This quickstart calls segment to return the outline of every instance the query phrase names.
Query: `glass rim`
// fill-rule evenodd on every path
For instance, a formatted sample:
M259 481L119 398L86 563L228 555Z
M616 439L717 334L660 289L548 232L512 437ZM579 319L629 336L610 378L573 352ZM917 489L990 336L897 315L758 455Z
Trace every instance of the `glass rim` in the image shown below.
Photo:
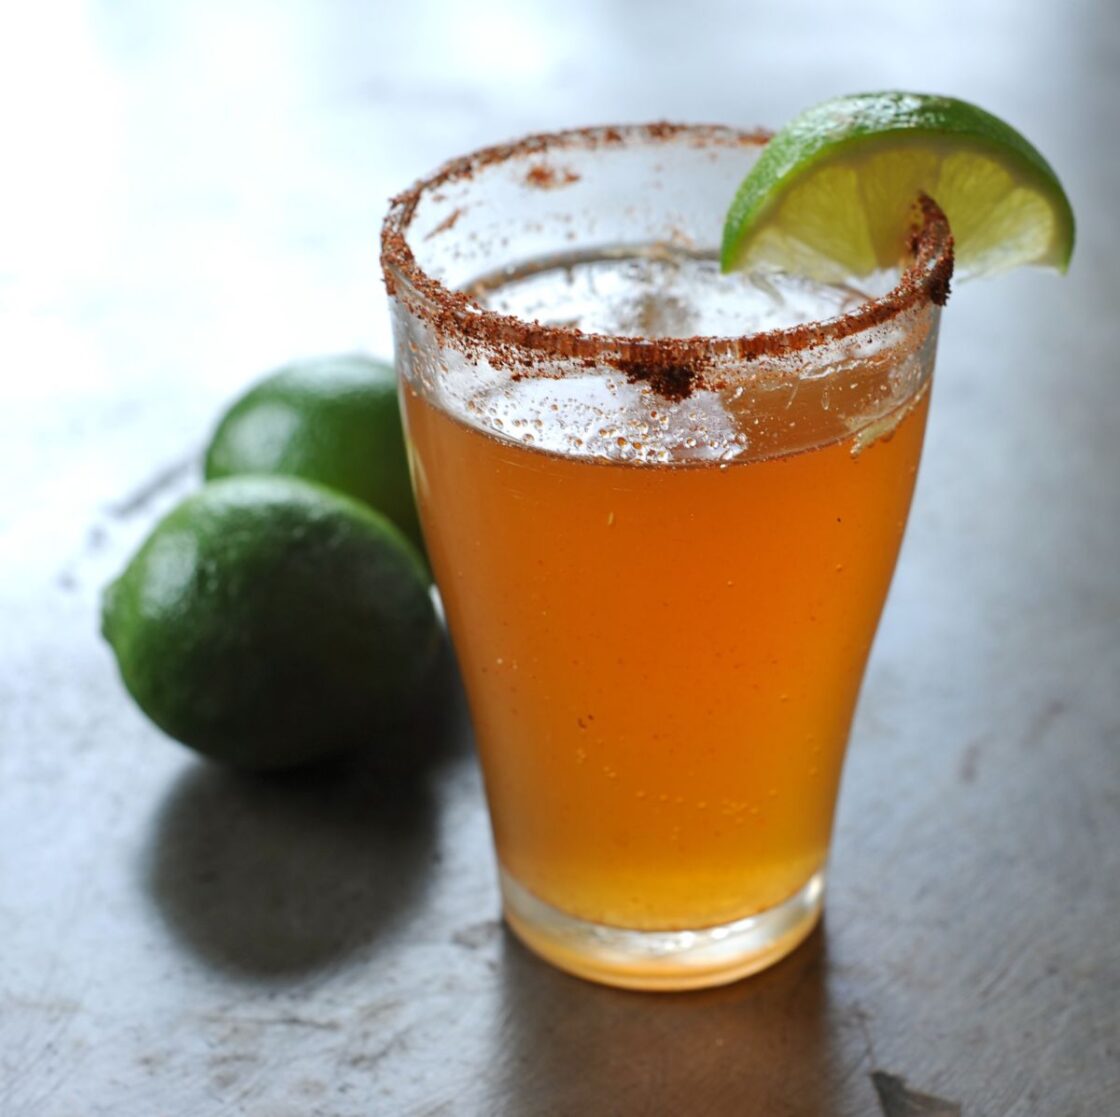
M905 312L928 302L942 307L948 299L954 262L953 239L946 217L934 200L920 194L907 244L910 260L890 290L832 318L735 336L639 337L586 332L569 325L545 325L488 309L464 291L447 286L420 266L408 241L411 223L422 198L490 167L559 150L608 150L623 145L665 143L686 139L693 145L762 147L773 135L764 129L742 130L722 125L660 123L609 125L533 134L510 143L487 146L447 162L391 199L381 232L381 264L389 297L406 300L438 334L466 341L480 348L495 367L509 368L521 376L556 376L539 367L540 362L564 359L615 366L633 381L646 381L663 396L682 399L698 387L721 389L727 386L712 366L755 361L760 358L792 358L883 325ZM454 223L454 209L444 228Z

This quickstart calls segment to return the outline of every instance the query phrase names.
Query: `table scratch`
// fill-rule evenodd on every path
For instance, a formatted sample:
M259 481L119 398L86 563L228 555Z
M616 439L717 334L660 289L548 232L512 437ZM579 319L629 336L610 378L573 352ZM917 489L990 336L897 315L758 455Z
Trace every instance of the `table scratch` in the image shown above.
M935 1096L921 1093L907 1089L904 1078L880 1071L875 1071L870 1075L885 1117L961 1117L960 1105Z

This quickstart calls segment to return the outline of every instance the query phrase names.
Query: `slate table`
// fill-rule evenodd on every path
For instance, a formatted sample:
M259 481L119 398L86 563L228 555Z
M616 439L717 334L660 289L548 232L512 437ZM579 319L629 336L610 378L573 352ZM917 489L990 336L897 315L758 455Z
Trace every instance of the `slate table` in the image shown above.
M9 6L0 20L0 348L0 1112L6 1117L647 1114L1102 1116L1120 1111L1120 338L1117 137L1120 120L1120 6L1103 1L771 6L626 0L395 5L351 2L103 3ZM826 95L868 87L935 89L970 97L1022 126L1062 171L1080 218L1078 250L1068 279L1033 273L957 287L945 317L931 425L911 526L862 697L839 811L826 922L797 953L759 978L705 993L647 996L594 987L540 965L502 930L480 783L454 678L436 687L422 732L438 736L439 761L405 784L363 769L333 778L256 781L223 774L164 739L127 701L97 630L97 595L160 513L197 483L197 457L220 407L256 375L296 355L391 348L375 246L386 197L451 154L541 128L615 120L679 119L772 124Z

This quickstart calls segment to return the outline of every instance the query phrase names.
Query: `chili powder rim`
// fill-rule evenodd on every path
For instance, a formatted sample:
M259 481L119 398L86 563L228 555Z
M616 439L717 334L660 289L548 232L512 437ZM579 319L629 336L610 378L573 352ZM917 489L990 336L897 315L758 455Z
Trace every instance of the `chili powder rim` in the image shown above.
M477 347L494 366L508 368L516 379L533 376L556 377L556 360L616 367L634 381L648 381L656 391L671 398L684 398L696 388L727 388L727 364L770 358L793 357L873 329L926 302L942 307L947 301L953 268L953 240L946 217L933 199L920 196L908 244L911 260L891 290L833 318L742 335L646 338L584 332L574 326L544 325L487 309L464 292L448 287L421 268L408 242L409 229L422 196L497 164L574 149L593 150L628 144L668 143L688 136L696 146L762 146L772 135L764 130L745 131L717 125L659 123L582 128L530 135L516 142L486 147L448 162L392 199L381 230L381 259L387 291L420 316L444 340ZM441 226L450 229L456 213Z

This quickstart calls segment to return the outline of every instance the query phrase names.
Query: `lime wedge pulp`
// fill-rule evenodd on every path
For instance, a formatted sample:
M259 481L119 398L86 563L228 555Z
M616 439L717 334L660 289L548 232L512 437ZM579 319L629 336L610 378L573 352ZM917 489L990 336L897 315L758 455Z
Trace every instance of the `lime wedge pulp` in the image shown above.
M1048 162L1020 133L990 113L959 99L923 94L888 92L839 97L807 110L778 132L768 143L731 202L725 223L721 259L723 271L772 267L832 283L897 265L904 255L915 200L924 193L945 212L953 235L958 272L976 276L1032 264L1067 270L1074 244L1074 215L1063 188Z

